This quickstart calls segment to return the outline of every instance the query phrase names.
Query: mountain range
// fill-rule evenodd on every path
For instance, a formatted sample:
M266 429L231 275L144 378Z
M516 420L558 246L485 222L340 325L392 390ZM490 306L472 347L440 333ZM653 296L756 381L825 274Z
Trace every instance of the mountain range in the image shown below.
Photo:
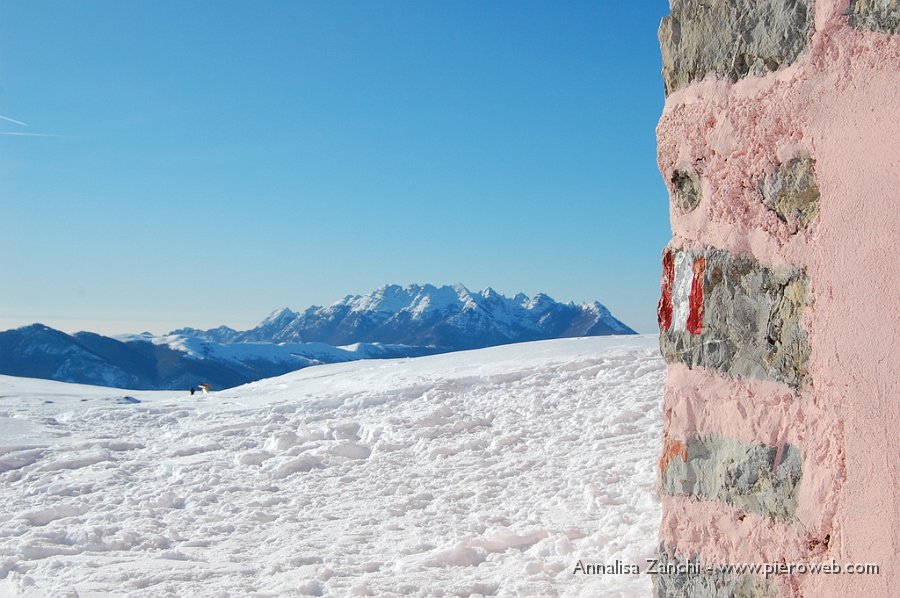
M254 328L241 332L225 326L207 330L183 328L158 337L148 333L111 338L88 332L69 334L38 324L0 333L0 373L6 374L133 389L182 389L206 382L216 388L225 388L319 364L374 358L409 357L520 342L558 338L636 333L599 303L559 303L546 295L506 297L489 288L476 293L459 284L451 286L415 285L386 285L367 295L349 295L327 307L313 306L299 313L286 308L274 312Z
M208 330L185 328L170 333L219 343L274 342L320 342L338 346L363 342L373 342L432 347L441 352L552 338L617 334L634 334L633 330L612 316L608 309L598 302L577 305L559 303L543 293L530 298L521 293L509 299L490 288L474 294L462 285L451 286L415 285L408 286L386 285L367 295L349 295L327 307L313 306L300 313L286 308L274 312L255 328L240 332L224 326Z

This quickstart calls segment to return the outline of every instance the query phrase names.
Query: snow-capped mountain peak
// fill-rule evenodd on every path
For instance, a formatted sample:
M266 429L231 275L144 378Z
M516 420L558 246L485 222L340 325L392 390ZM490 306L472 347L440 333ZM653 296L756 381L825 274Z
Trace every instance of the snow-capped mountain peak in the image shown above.
M162 336L145 333L111 338L85 332L69 335L38 324L0 333L0 373L136 388L167 388L190 387L199 379L215 382L218 387L230 386L318 363L374 358L422 355L544 339L635 333L599 303L561 304L542 292L530 298L520 293L510 299L489 287L474 293L461 284L440 286L426 285L386 285L366 295L351 295L327 307L313 306L300 313L284 307L271 313L257 327L240 332L226 326L205 330L183 328Z
M286 307L274 311L264 319L260 326L275 326L289 322L296 318L299 314Z
M419 291L406 310L415 318L421 318L430 313L436 313L443 312L457 308L460 303L460 296L458 290L454 287L445 286L437 287L429 284L419 288Z
M543 293L539 293L525 303L525 308L532 312L542 313L551 308L556 302L549 296Z
M560 303L542 292L530 298L521 292L510 299L489 287L474 293L461 283L451 285L385 285L366 295L349 295L327 307L314 307L298 313L286 308L273 313L255 328L235 334L226 342L321 342L339 346L370 342L426 347L436 351L465 349L517 342L564 337L635 333L630 328L616 319L599 303L578 305ZM206 337L203 332L184 329L178 333ZM219 332L216 340L223 343L223 335Z
M408 305L411 298L411 289L405 289L398 285L385 285L366 295L349 295L332 305L331 307L349 306L353 312L381 312L388 313L398 311Z

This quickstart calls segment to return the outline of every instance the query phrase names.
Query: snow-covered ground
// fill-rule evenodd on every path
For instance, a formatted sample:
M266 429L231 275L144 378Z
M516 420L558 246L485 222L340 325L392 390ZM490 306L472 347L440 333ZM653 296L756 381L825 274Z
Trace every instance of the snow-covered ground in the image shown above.
M654 553L660 514L654 488L661 422L660 406L664 369L654 336L554 340L419 358L318 366L203 397L180 392L137 392L0 376L0 594L47 596L127 595L140 596L649 596L649 576L573 574L579 558L588 563L641 562Z

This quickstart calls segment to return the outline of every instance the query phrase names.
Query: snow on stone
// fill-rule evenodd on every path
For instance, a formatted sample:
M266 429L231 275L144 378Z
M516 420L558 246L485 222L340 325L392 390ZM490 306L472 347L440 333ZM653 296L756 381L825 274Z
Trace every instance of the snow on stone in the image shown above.
M412 359L366 361L318 366L199 398L176 392L138 392L0 376L0 595L49 596L106 594L130 596L354 596L643 596L651 593L649 576L573 574L579 558L587 563L641 562L654 554L660 514L654 491L663 373L655 338L629 336L546 341Z

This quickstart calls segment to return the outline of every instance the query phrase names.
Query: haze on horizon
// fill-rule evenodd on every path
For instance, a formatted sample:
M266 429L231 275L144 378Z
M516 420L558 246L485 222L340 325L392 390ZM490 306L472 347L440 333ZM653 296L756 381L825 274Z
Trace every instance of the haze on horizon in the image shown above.
M67 331L89 330L105 334L227 325L241 330L253 326L274 309L328 305L348 294L365 294L385 284L463 284L474 291L489 286L506 295L545 293L562 302L602 301L614 315L641 332L654 331L660 252L669 237L667 193L656 167L655 126L664 101L655 31L668 3L656 1L639 6L590 3L350 3L252 3L98 2L75 5L45 1L0 4L0 312L0 330L38 322Z

